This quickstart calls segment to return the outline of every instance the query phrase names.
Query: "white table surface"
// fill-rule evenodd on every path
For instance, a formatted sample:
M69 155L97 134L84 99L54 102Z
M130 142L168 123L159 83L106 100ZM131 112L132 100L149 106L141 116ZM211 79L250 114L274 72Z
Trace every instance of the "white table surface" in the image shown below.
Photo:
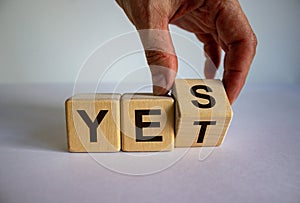
M72 85L56 85L37 84L33 85L0 85L0 203L16 202L21 203L52 202L296 202L300 203L300 85L247 85L237 102L233 105L234 117L225 141L221 147L211 148L175 149L175 151L157 154L149 153L106 153L102 154L70 153L66 152L66 139L63 101L72 94Z

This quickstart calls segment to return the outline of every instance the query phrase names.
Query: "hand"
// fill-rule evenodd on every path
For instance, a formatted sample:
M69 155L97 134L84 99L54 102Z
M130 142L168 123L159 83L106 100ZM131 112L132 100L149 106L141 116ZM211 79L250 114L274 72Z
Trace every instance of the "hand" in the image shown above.
M156 95L164 95L171 89L177 73L178 64L168 27L170 23L180 27L195 34L198 39L204 43L204 50L207 57L204 70L206 78L214 78L216 71L215 67L219 67L221 59L221 50L225 51L223 81L230 103L233 103L238 96L245 82L248 72L256 51L257 41L254 33L248 21L239 4L238 0L139 0L117 0L118 4L122 7L130 21L134 24L137 30L141 30L139 33L146 53L146 57L152 74L153 86L153 93Z

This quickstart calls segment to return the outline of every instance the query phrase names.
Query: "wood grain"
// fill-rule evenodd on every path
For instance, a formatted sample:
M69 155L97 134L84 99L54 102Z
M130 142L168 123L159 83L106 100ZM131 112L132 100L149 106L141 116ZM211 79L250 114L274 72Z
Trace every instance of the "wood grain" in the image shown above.
M76 95L65 101L66 114L68 149L71 152L113 152L120 151L120 102L121 94L79 94L81 95Z
M173 98L166 96L154 96L150 94L126 94L122 96L121 103L121 120L122 142L122 151L168 151L174 149L174 102Z
M175 109L176 113L175 136L175 147L186 147L215 146L219 146L223 141L231 121L232 115L232 110L222 83L220 80L211 80L189 79L177 79L174 84L172 94L176 102Z

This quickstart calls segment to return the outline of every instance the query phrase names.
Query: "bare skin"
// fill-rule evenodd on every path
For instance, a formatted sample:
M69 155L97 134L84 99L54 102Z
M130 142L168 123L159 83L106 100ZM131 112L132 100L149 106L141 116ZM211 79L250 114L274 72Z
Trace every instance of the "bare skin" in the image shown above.
M134 24L137 30L150 30L141 32L140 36L145 49L147 60L152 74L153 86L153 93L156 95L164 95L171 89L177 73L178 64L171 37L169 31L169 24L173 24L193 33L204 45L204 50L207 56L205 67L205 78L214 78L216 71L215 67L219 67L221 59L221 51L225 51L223 82L231 105L236 100L246 80L250 66L255 55L257 40L255 35L238 1L239 0L117 0L118 4L122 7L130 21ZM154 30L161 30L166 32L157 32Z

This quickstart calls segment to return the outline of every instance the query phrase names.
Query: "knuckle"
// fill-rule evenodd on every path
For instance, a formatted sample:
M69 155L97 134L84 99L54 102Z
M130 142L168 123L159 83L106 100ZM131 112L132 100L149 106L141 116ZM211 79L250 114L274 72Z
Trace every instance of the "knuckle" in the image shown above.
M178 63L177 58L177 57L175 54L163 52L164 51L160 51L154 50L156 51L150 50L146 50L145 53L148 64L148 65L153 66L159 66L167 68L171 68L173 70L177 70Z
M254 48L256 48L258 44L258 41L256 36L254 32L253 31L250 35L249 40L250 45Z
M167 60L168 58L167 54L165 54L162 52L161 51L147 50L146 53L146 58L149 64L154 65L158 65L162 62Z

